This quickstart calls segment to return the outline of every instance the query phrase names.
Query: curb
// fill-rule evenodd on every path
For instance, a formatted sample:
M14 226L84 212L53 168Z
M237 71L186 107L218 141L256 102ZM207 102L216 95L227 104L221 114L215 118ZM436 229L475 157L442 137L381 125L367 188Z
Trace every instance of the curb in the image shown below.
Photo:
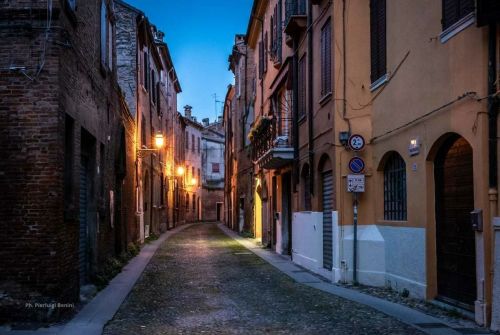
M41 328L37 330L7 330L0 328L0 334L5 335L101 335L104 327L108 321L112 319L134 286L153 256L161 245L172 236L181 231L193 225L194 224L186 224L164 233L156 240L148 244L144 245L139 254L128 262L119 274L112 279L106 287L101 291L72 318L69 322L64 325L59 325L48 328Z
M308 286L375 309L423 332L432 335L441 335L486 334L495 334L483 328L454 328L442 320L402 305L388 301L353 290L335 285L320 279L316 276L308 272L304 272L304 269L293 263L290 257L277 254L269 249L264 249L254 244L254 241L243 238L222 224L217 224L218 228L224 232L229 237L235 240L243 246L297 282Z

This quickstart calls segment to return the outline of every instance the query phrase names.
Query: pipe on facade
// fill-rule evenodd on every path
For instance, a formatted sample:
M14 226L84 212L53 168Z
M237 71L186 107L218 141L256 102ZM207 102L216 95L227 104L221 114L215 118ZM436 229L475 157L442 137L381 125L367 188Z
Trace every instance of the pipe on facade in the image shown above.
M488 45L488 115L489 137L489 187L496 190L498 185L498 177L497 168L498 164L497 149L497 132L498 109L498 98L494 96L497 91L497 86L496 82L497 72L496 66L497 58L496 50L497 46L497 28L496 24L490 24L489 28Z
M310 191L311 195L314 195L314 182L313 182L315 174L314 173L314 150L313 117L313 105L314 107L313 92L314 87L313 83L313 28L312 30L313 22L313 17L312 12L313 8L312 1L308 1L308 20L307 24L308 28L308 69L309 67L308 76L308 135L309 157L309 177L311 182L309 182Z

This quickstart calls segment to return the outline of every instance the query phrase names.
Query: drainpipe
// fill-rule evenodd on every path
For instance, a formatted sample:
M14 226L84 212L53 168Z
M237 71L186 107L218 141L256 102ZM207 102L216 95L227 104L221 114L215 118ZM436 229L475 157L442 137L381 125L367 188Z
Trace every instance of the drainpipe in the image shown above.
M293 113L293 134L294 160L292 172L293 181L292 183L293 187L293 192L297 191L298 178L299 174L298 170L299 158L299 145L298 136L299 132L298 121L298 63L298 48L296 39L294 38L293 44L293 48L294 52L292 60L292 67L293 89L292 88L293 95L292 99Z
M312 10L313 8L312 1L308 1L308 20L307 24L308 34L308 69L309 67L308 76L308 131L309 161L309 175L310 181L309 186L311 195L314 195L314 154L314 145L313 122L313 108L314 104L313 99L313 35L313 19Z
M496 52L497 44L496 40L497 36L497 28L496 24L489 24L488 49L488 116L489 138L488 146L489 162L489 189L490 211L491 218L497 216L497 209L498 179L497 168L498 164L497 149L497 130L498 108L498 98L493 95L497 92L496 78L497 76L497 71L496 67L497 57Z

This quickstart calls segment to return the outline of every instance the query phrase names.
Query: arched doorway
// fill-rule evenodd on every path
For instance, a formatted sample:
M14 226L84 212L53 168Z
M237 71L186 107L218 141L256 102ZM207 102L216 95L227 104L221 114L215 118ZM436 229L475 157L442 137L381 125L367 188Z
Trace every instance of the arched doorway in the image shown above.
M334 209L334 186L332 166L330 159L327 155L323 155L320 160L318 171L321 177L320 182L320 198L323 215L323 267L331 272L333 263L333 245L332 222L332 212Z
M474 208L473 167L473 153L472 148L466 140L457 134L453 134L446 138L441 145L434 160L435 194L436 234L437 280L438 297L450 303L460 305L464 307L472 307L476 298L476 274L475 235L470 222L470 213Z

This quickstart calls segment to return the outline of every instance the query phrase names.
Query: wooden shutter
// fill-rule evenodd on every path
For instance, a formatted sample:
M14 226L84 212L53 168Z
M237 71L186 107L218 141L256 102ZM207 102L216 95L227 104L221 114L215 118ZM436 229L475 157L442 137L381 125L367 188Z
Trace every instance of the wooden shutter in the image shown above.
M442 22L443 30L445 30L475 10L474 0L442 0Z
M324 96L329 93L332 91L331 82L332 84L331 75L331 22L332 21L328 20L323 27L321 31L321 48L320 52L321 64L321 95Z
M268 32L265 32L264 39L264 52L263 50L264 56L264 63L263 68L264 72L267 72L268 54L269 45L268 42Z
M300 59L299 63L298 74L298 86L299 92L298 97L299 117L301 117L305 116L306 112L306 56L304 56Z
M264 54L263 41L260 41L259 44L259 79L261 79L264 71L263 63L264 61Z
M371 82L373 83L387 73L386 64L386 0L370 0L370 30L371 37L370 41L371 51Z

